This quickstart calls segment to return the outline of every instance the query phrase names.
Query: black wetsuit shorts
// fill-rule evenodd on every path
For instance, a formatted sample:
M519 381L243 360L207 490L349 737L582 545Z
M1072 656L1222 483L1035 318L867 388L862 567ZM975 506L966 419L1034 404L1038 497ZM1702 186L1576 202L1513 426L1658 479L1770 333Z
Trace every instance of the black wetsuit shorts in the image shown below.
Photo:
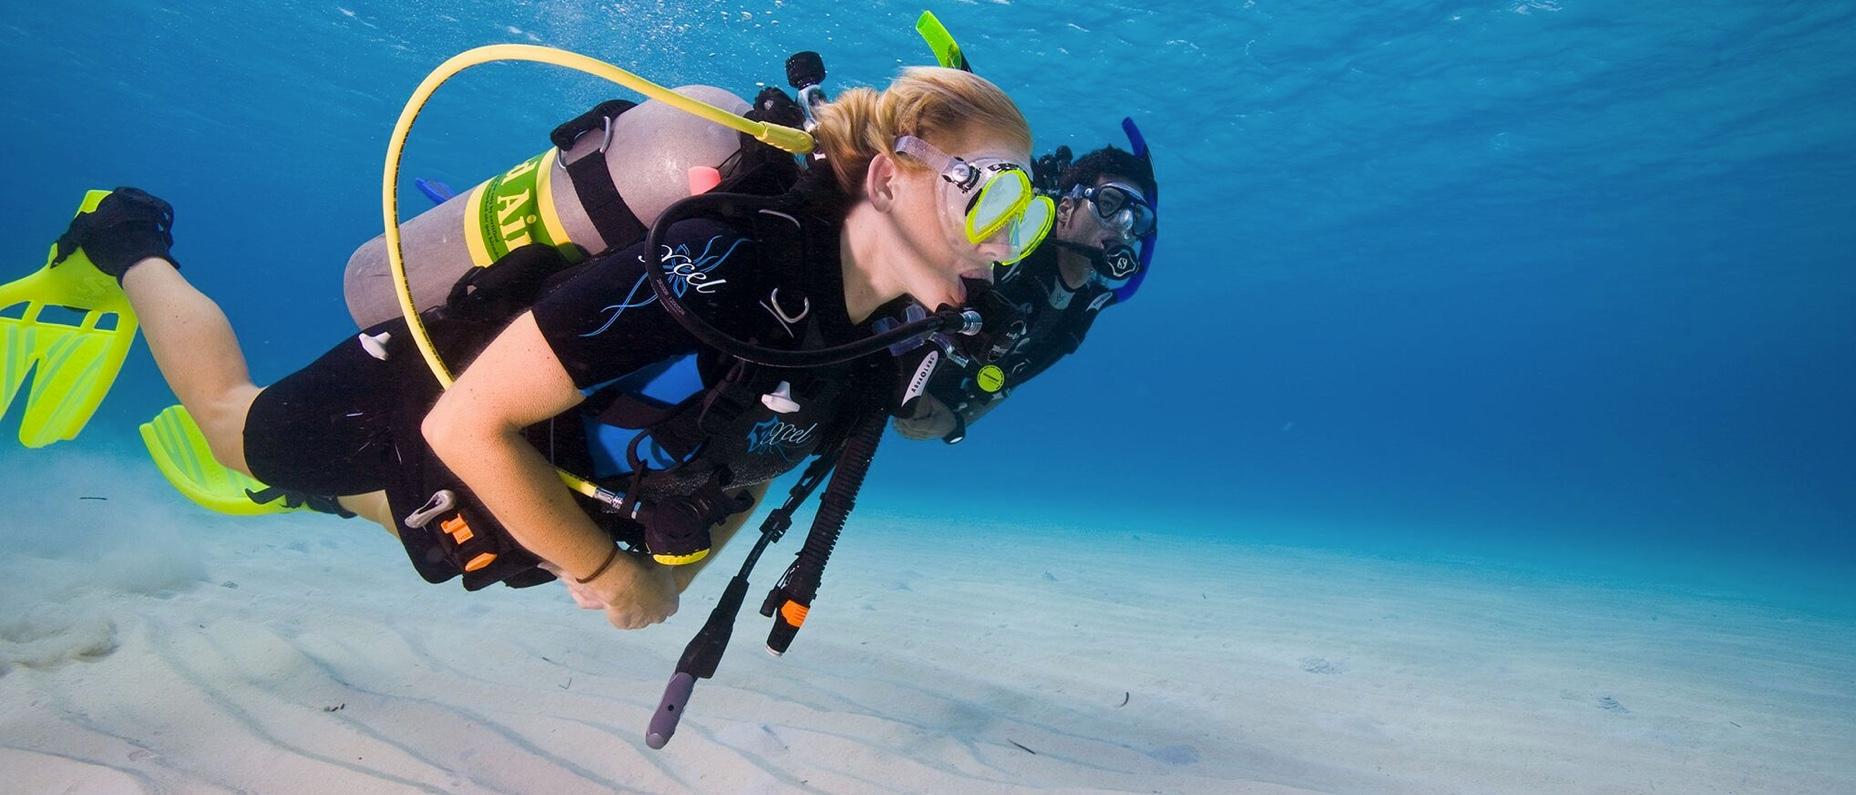
M344 340L315 361L263 390L251 406L244 430L245 457L253 475L266 484L309 495L326 496L357 495L388 488L403 457L395 444L395 430L409 427L404 412L430 408L440 393L439 384L409 340L404 319L385 322L367 330L369 334L390 333L390 356L384 361L368 353L356 335ZM423 440L414 440L423 451Z

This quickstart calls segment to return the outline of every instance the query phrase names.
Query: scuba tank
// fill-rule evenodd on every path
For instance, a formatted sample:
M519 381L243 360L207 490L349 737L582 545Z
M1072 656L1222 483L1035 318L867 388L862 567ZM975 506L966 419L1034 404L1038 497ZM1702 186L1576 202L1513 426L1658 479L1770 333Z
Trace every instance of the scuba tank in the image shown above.
M571 245L594 253L635 242L667 206L690 195L690 168L720 167L743 147L739 133L654 100L635 105L621 101L606 102L555 130L555 146L401 224L406 271L416 306L427 307L444 303L450 290L471 267L486 267L515 248L532 243L552 244L573 260L580 256ZM383 235L369 240L353 253L344 272L344 295L352 318L361 329L400 317ZM698 85L679 87L675 91L736 113L746 113L750 104L720 88ZM577 166L596 168L607 177L577 176Z

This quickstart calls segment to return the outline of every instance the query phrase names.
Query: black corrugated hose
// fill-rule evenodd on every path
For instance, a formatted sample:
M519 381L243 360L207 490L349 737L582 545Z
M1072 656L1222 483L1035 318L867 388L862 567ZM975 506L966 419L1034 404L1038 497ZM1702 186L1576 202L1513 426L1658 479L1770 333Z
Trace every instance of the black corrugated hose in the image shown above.
M887 413L874 413L861 420L846 442L825 492L804 546L762 605L760 614L775 618L766 647L777 656L785 652L802 624L816 593L826 565L855 502L888 421Z

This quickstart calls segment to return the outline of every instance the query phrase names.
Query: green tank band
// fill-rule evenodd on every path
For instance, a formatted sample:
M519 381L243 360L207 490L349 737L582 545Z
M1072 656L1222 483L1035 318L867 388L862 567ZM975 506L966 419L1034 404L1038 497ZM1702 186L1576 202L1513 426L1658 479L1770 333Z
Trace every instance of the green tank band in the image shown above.
M474 265L486 267L514 249L534 242L556 247L573 260L578 260L578 250L570 245L553 206L550 181L556 150L550 149L527 160L480 185L472 191L464 218L466 240Z

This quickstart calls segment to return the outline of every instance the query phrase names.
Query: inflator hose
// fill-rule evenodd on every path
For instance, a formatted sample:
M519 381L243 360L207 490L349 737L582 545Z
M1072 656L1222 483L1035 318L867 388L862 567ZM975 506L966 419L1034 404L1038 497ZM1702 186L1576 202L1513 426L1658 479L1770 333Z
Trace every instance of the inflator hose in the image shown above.
M804 617L816 596L823 572L848 517L852 510L887 424L888 413L876 412L861 418L840 452L836 468L823 495L804 545L777 585L771 590L761 608L762 615L775 618L767 642L768 651L776 655L783 655L803 623Z
M812 136L801 130L765 122L753 121L670 90L610 64L586 56L552 48L531 45L503 44L472 48L445 61L422 81L405 105L391 135L383 170L382 203L386 249L397 296L409 333L435 377L445 389L452 385L454 378L437 351L413 301L406 270L398 217L397 185L405 143L416 120L431 97L448 79L471 67L498 61L523 61L550 64L601 77L692 114L743 133L794 154L810 153L814 147ZM571 473L557 470L563 482L576 492L616 508L622 497Z

